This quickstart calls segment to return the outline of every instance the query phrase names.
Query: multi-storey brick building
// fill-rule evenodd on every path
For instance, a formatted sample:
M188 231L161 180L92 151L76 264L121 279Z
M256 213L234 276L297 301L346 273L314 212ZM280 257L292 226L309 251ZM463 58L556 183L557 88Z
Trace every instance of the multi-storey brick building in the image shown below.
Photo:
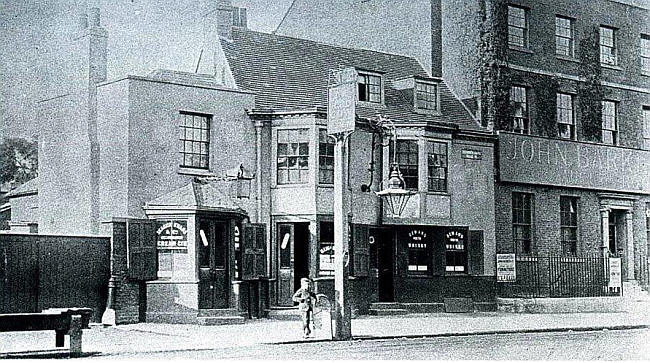
M429 61L435 74L439 63L441 73L452 89L499 138L496 159L497 181L495 189L497 253L581 255L606 251L624 256L624 276L632 281L648 253L650 241L648 218L650 214L650 78L648 74L650 47L650 10L647 1L555 1L487 0L447 1L433 0L418 7L432 25L419 28L431 29L432 43L410 43L409 55L432 54ZM295 34L336 44L353 39L356 43L371 46L380 37L409 33L408 25L389 32L377 18L363 24L376 24L375 32L359 26L360 18L342 16L346 11L356 14L379 14L408 23L405 15L386 1L334 2L333 9L321 10L320 2L297 1L277 31L281 34ZM347 37L324 39L322 30L330 28Z

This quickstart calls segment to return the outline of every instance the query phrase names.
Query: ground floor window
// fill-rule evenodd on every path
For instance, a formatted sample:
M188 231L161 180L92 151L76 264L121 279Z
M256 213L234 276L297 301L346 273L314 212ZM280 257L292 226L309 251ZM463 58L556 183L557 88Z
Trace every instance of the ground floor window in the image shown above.
M319 275L330 276L334 275L334 223L322 221L319 224Z
M515 253L520 254L532 254L532 195L528 193L524 193L514 192L512 195L512 220L513 238L515 246Z
M577 250L578 229L577 220L577 198L573 197L568 197L562 196L560 199L560 214L561 236L562 252L566 255L577 255Z
M468 260L465 234L459 231L449 231L445 236L445 272L459 272L463 273L467 272Z

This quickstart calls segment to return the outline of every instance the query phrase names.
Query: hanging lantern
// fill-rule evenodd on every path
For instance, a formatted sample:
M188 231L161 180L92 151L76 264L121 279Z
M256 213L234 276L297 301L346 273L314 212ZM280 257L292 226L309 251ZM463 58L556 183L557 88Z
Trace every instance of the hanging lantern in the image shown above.
M238 168L231 169L226 172L226 177L233 178L234 184L234 193L237 198L250 198L251 185L251 181L255 175L249 170L244 167L242 163Z
M388 208L388 209L393 216L400 216L404 210L409 199L416 192L405 189L405 183L403 179L397 163L393 162L390 167L390 173L386 188L376 193L376 194L383 199Z

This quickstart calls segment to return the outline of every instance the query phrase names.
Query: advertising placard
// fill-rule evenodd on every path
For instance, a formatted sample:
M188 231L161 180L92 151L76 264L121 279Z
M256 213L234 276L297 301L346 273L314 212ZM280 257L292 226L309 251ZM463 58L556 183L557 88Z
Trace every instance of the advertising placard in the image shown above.
M156 232L157 236L157 249L187 249L188 238L187 233L187 221L183 220L159 220L157 223L157 228Z
M496 267L497 271L497 282L516 282L516 267L515 254L497 254L497 259L496 257L497 265Z
M609 277L608 288L621 288L622 286L621 258L609 258Z

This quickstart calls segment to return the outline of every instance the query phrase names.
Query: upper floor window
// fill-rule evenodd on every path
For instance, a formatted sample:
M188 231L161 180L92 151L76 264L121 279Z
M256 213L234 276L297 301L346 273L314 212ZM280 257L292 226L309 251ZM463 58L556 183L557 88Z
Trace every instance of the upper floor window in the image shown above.
M643 124L643 128L644 148L646 150L650 150L650 106L644 106L642 109Z
M513 132L525 134L530 134L530 123L528 114L527 99L527 89L522 86L512 86L510 92L510 100L512 112L512 119L511 128Z
M334 140L328 136L326 129L319 129L319 183L326 184L333 184L334 180Z
M359 73L358 78L358 97L359 101L363 101L377 103L382 103L382 93L381 76L362 73Z
M532 195L528 193L513 192L512 197L512 218L513 236L515 247L515 252L519 254L530 254L532 251L532 214L533 210L532 203Z
M182 124L181 123L182 133L181 140L182 144L180 152L182 156L182 162L181 166L195 168L208 169L209 163L210 126L211 116L192 113L181 112Z
M524 47L528 47L528 28L527 13L526 9L508 4L508 44L513 46Z
M435 192L447 192L447 181L448 177L447 174L448 170L447 155L447 143L443 142L429 142L428 165L428 190Z
M577 255L578 224L577 223L577 198L572 197L560 196L560 216L561 236L562 252L566 255Z
M612 101L602 101L602 136L601 141L606 144L617 145L617 117L616 102Z
M600 26L599 36L600 50L600 61L602 64L615 65L617 64L617 53L616 30L613 28L604 26Z
M574 23L573 19L565 17L560 16L556 16L555 28L556 42L556 54L559 55L569 57L574 57Z
M308 129L286 129L277 131L277 184L288 184L307 183L309 175L309 134Z
M641 69L643 74L650 75L650 35L643 34L641 34L640 45Z
M247 9L242 7L232 7L233 26L243 27L247 27Z
M416 140L397 140L397 149L396 156L402 176L404 180L406 189L417 190L419 180L418 175L419 171L418 156L418 144ZM393 144L391 144L390 156L393 156Z
M558 126L559 137L574 140L575 138L575 128L574 107L573 96L569 94L557 93L556 102L556 115Z
M426 110L438 110L438 89L437 85L429 83L416 82L416 95L415 104L417 109Z

